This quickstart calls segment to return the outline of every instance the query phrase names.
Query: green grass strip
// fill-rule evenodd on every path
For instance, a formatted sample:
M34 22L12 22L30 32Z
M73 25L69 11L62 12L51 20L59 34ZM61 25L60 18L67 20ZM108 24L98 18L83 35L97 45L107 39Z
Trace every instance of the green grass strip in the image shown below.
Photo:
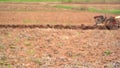
M57 8L69 9L73 9L75 7L69 6L59 5L55 5L57 6L53 6Z
M88 11L92 12L96 12L105 13L116 14L120 14L120 10L116 9L108 10L101 10L94 8L88 8Z
M77 9L79 11L83 11L96 12L103 13L116 14L120 14L120 10L118 9L114 9L110 10L106 9L104 10L100 9L102 10L98 9L89 7L91 8L78 7L80 8L77 7L69 6L60 5L57 5L53 7L59 8L70 9L72 10Z

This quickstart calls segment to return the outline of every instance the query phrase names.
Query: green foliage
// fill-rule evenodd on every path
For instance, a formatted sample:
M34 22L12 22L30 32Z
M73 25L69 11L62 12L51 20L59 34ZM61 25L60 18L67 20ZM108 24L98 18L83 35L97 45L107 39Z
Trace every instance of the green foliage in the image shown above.
M8 65L10 64L6 61L0 61L0 65Z
M8 68L11 68L10 64L8 64Z
M60 8L69 9L73 9L75 7L70 6L58 5L57 5L53 7Z
M40 65L42 65L42 62L40 58L34 58L36 59L32 59L32 61Z
M112 52L109 50L107 50L103 53L106 55L110 55Z
M11 36L10 32L5 31L4 34L5 35L9 37Z
M0 49L5 49L5 46L0 44Z
M7 56L3 54L4 55L0 55L0 66L6 66L10 65L8 61L7 60Z
M120 10L118 9L106 10L102 10L94 8L89 7L91 8L82 7L78 7L68 6L61 5L57 5L53 7L60 8L69 9L73 9L74 10L75 9L79 11L83 11L96 12L105 13L116 14L120 14Z
M37 20L25 20L27 19L23 20L23 23L27 24L28 23L39 23L39 21Z
M95 8L88 8L88 11L94 12L107 13L116 14L120 14L120 10L115 9L113 10L99 10Z

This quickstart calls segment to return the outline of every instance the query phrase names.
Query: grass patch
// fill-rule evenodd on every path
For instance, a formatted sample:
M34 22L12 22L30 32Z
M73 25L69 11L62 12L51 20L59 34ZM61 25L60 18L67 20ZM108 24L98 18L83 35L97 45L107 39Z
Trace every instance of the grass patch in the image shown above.
M0 49L5 49L5 46L0 44Z
M79 11L83 11L96 12L103 13L116 14L120 14L120 10L118 9L114 9L108 10L110 9L103 9L105 10L101 9L98 9L90 7L86 8L87 7L75 7L73 8Z
M5 31L4 34L5 35L9 37L11 36L10 32Z
M7 65L5 66L11 65L6 61L0 61L0 65Z
M69 6L59 5L55 5L57 6L53 6L57 8L69 9L73 9L75 7Z
M3 56L1 53L0 58L0 66L6 66L10 65L8 61L7 60L7 56L3 54Z
M37 20L23 20L23 23L27 24L28 23L39 23L39 21Z
M8 68L11 68L11 66L12 65L8 64Z
M31 60L37 64L42 65L42 62L40 58L36 58Z
M107 50L103 53L107 56L111 54L113 53L109 50Z
M67 6L61 5L57 5L53 7L59 8L68 9L80 11L84 11L95 12L103 13L116 14L120 14L120 10L119 9L115 9L109 10L108 9L104 10L100 9L102 10L98 9L89 7L88 8L84 7L79 7Z
M87 11L94 12L106 13L115 14L120 14L120 10L115 9L111 10L101 10L94 8L88 8Z
M19 42L21 40L19 38L15 38L15 42Z

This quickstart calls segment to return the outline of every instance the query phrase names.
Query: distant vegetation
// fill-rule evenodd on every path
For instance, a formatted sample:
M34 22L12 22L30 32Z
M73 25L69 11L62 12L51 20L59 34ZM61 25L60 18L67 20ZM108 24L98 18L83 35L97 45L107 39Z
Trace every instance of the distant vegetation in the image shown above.
M53 7L59 8L70 9L72 9L76 7L68 6L61 5L57 5Z
M100 11L100 9L88 7L89 8L85 7L87 8L83 7L77 7L69 6L61 5L57 5L53 7L59 8L68 9L80 11L84 11L95 12L105 13L116 14L120 14L120 10L118 9L113 9L109 10L111 9L106 9L102 10L102 8Z
M73 2L81 2L94 3L120 3L120 0L0 0L0 2L70 2L68 3Z
M120 10L115 9L111 10L106 10L108 9L104 10L100 10L95 8L88 8L88 11L95 12L105 13L116 14L120 14Z

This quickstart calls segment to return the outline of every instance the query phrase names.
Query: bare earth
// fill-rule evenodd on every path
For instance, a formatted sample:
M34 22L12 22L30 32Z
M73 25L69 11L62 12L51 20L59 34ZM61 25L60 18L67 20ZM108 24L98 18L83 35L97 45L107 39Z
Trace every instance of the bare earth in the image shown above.
M82 30L62 29L53 29L47 28L49 29L32 28L34 29L26 28L14 28L16 29L10 28L0 28L0 68L120 68L120 37L119 32L120 34L120 29L116 30ZM44 3L27 3L29 4L23 3L24 4L18 3L1 3L0 6L0 24L47 24L45 23L54 24L88 24L93 25L94 23L93 16L101 14L102 13L82 12L55 8L46 6L47 5L49 4Z
M109 31L107 30L65 30L66 29L61 30L53 29L41 29L37 28L33 29L6 29L2 28L1 30L0 28L0 61L1 59L0 65L2 68L7 67L7 64L10 64L11 68L54 68L106 68L103 66L108 66L110 68L109 66L115 66L114 64L120 62L120 38L119 34L120 30ZM109 53L110 51L110 55Z
M94 24L94 20L93 17L97 15L105 15L101 13L90 12L84 11L79 11L71 10L61 9L53 7L51 7L57 5L53 3L1 3L0 6L0 24L9 24L13 23L18 24L26 24L30 23L35 24L47 24L45 23L54 24ZM97 8L107 7L106 6L108 5L106 4L102 4L101 6L96 4L91 4L93 5L87 4L79 4L81 5L77 4L76 5L74 4L69 4L70 6L73 5L71 6L76 6L80 7L82 6L86 7L91 6L95 7L98 6ZM120 7L120 5L112 4L112 7L108 9L114 8L116 8ZM113 15L111 14L105 14L108 16ZM62 4L64 5L68 5L68 4ZM110 6L111 5L107 6L110 7ZM60 5L61 5L61 4L57 4Z
M0 24L4 24L2 23L7 24L26 24L30 23L35 24L47 24L45 23L54 24L94 24L93 16L97 15L99 13L95 13L81 12L65 11L55 12L57 11L53 12L55 11L51 12L43 12L45 11L41 12L43 11L39 12L7 12L3 11L5 12L0 12Z

